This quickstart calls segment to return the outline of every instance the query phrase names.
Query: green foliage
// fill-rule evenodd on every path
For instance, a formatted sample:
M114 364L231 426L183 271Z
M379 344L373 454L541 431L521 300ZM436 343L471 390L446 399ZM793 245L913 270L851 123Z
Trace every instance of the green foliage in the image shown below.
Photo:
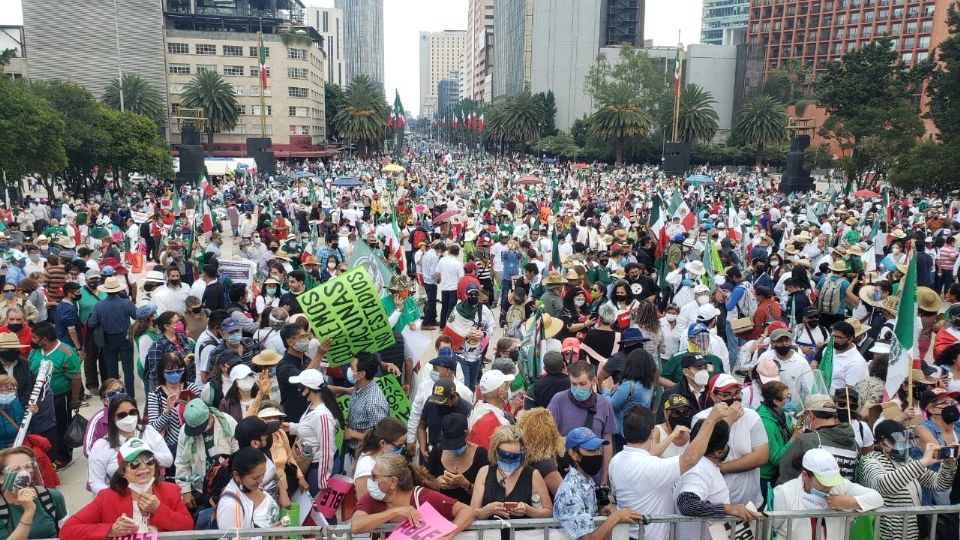
M571 135L560 130L556 135L544 137L535 142L532 146L533 149L541 153L570 160L574 160L580 156L583 150L575 141Z
M334 118L334 125L340 137L357 145L359 151L363 156L367 156L376 148L380 147L386 135L386 122L389 110L385 99L381 91L364 75L358 75L349 85L344 95L342 106Z
M763 94L773 98L781 103L794 104L802 100L808 100L814 97L813 88L812 88L815 78L809 69L804 67L799 60L793 59L784 66L769 72L763 87Z
M345 96L344 92L338 85L330 83L326 83L324 88L325 100L325 112L326 132L328 140L339 140L340 137L333 120L342 107L344 102Z
M557 111L554 92L550 89L547 93L541 92L534 95L539 102L543 117L541 121L542 123L540 134L543 137L554 135L557 131L555 123L555 119Z
M530 93L530 89L526 88L519 93L504 99L486 111L484 136L489 140L509 145L524 146L539 137L544 122L545 116L541 100Z
M716 102L710 92L695 84L687 84L681 87L678 120L678 138L680 142L688 143L695 142L709 142L717 132L719 118L717 113L713 108ZM673 108L674 96L667 94L660 108L659 127L660 131L668 140L672 139L673 119Z
M6 175L11 186L17 188L21 177L27 174L50 175L67 166L67 157L63 140L64 124L58 113L45 101L32 93L27 85L0 77L0 108L3 112L0 116L0 168ZM49 197L54 194L48 190Z
M647 111L652 118L660 117L657 111L663 102L663 96L667 94L672 95L673 69L665 75L664 60L652 59L645 51L636 49L628 45L621 45L617 65L612 66L603 55L599 55L596 64L592 66L585 80L585 90L595 101L599 101L602 95L609 91L610 86L623 85L628 86L639 107Z
M836 163L829 145L825 143L822 143L815 147L808 147L804 152L804 168L809 171L816 169L828 169L836 167Z
M706 144L694 143L691 150L691 165L718 165L749 166L753 165L758 151L755 145L730 146L722 144ZM784 145L776 145L760 149L762 161L775 166L781 165L785 163L788 148Z
M165 122L166 114L163 98L160 92L138 74L134 73L124 73L122 78L123 100L123 110L141 114L153 120L158 127L163 127ZM115 78L106 88L102 97L103 103L115 110L121 110L120 90L122 85Z
M102 165L116 172L118 178L126 178L128 172L139 172L159 177L168 177L173 175L172 160L168 147L160 137L153 120L143 115L131 112L122 112L111 110L104 110L102 116L102 127L109 137L104 148Z
M948 23L950 31L950 36L942 41L938 47L938 59L939 63L934 69L927 88L927 93L930 99L929 106L929 116L934 122L940 132L940 138L944 141L952 141L960 136L960 36L958 32L960 28L960 14L952 3L948 12Z
M960 189L960 169L950 165L956 160L956 156L960 154L960 140L952 139L943 143L939 143L932 141L920 141L900 157L890 171L889 178L891 184L908 192L915 189L932 190L945 195Z
M233 86L224 79L220 74L213 71L201 70L185 85L182 96L182 106L188 108L201 108L206 119L205 129L208 139L208 145L213 145L214 139L214 134L231 130L236 126L238 119L238 104Z
M299 31L281 33L281 40L284 45L289 48L295 48L300 47L309 48L314 43L310 36L300 29Z
M764 147L783 143L787 138L786 126L787 120L782 105L768 95L760 95L742 109L737 119L731 134L731 144L753 146L756 152L755 157L755 164L758 166L762 164L764 156Z
M9 65L13 58L17 58L17 50L10 48L0 50L0 73L5 66Z
M590 117L591 133L600 138L613 143L616 151L616 164L620 165L623 161L625 139L636 137L642 137L647 135L652 125L652 119L647 110L642 109L632 87L626 83L616 83L605 86L597 96L598 110Z

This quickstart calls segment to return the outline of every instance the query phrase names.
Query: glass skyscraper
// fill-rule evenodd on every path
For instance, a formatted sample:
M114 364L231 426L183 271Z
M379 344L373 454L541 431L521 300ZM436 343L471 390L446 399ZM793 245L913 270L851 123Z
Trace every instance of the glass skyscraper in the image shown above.
M357 75L367 75L374 84L383 89L384 79L384 39L383 0L336 0L335 7L343 11L344 45L345 84L349 84Z
M731 29L746 29L750 10L750 0L704 0L702 14L701 43L719 45L723 44L723 38L724 30Z

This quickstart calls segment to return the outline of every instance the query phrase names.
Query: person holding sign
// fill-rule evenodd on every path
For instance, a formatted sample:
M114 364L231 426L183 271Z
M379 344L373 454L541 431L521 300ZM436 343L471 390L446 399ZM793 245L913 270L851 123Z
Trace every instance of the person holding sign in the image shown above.
M421 467L408 462L403 456L388 453L380 455L377 459L368 482L368 492L361 496L351 520L351 530L353 534L368 533L387 523L398 523L406 521L416 527L421 526L421 516L417 509L428 503L445 519L454 523L457 528L439 540L451 539L471 525L475 518L475 509L435 491L437 485L431 476Z

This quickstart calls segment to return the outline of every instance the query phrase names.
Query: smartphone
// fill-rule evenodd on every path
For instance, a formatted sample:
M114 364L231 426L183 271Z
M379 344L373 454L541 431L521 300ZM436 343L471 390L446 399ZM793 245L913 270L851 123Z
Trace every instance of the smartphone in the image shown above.
M518 502L504 502L504 507L507 511L516 510L518 506Z
M958 446L947 446L939 448L937 452L936 459L940 460L951 459L957 458L958 454Z
M194 399L200 397L194 391L190 390L182 390L179 395L179 400L186 403Z

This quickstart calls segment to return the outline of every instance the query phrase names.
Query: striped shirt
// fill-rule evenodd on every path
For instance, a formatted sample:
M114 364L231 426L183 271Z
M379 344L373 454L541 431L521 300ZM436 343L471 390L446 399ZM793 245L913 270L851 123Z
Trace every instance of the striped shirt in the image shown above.
M921 487L937 491L950 490L956 471L956 463L942 462L940 472L930 470L919 461L914 461L904 464L896 463L885 454L880 452L871 452L862 461L861 484L876 490L883 496L884 506L894 507L917 506L921 504ZM880 538L901 538L905 540L916 540L919 536L916 515L882 517L880 523Z
M945 245L940 249L938 261L938 265L941 270L952 271L954 265L958 256L957 250L949 245Z
M168 396L166 389L162 384L147 395L147 418L151 426L157 431L162 434L167 445L172 453L176 452L180 428L182 424L180 415L179 406L169 410L165 409L166 400ZM202 390L197 384L184 385L183 390L189 390L199 396Z
M318 466L317 482L318 488L322 490L328 488L328 480L333 474L334 458L336 450L335 435L339 427L335 417L324 404L309 407L304 413L299 422L290 424L290 433L297 436L305 457L311 457L312 463Z
M48 293L50 303L58 303L63 298L62 289L67 280L66 268L59 264L57 265L48 265L44 271L47 277L46 286Z

